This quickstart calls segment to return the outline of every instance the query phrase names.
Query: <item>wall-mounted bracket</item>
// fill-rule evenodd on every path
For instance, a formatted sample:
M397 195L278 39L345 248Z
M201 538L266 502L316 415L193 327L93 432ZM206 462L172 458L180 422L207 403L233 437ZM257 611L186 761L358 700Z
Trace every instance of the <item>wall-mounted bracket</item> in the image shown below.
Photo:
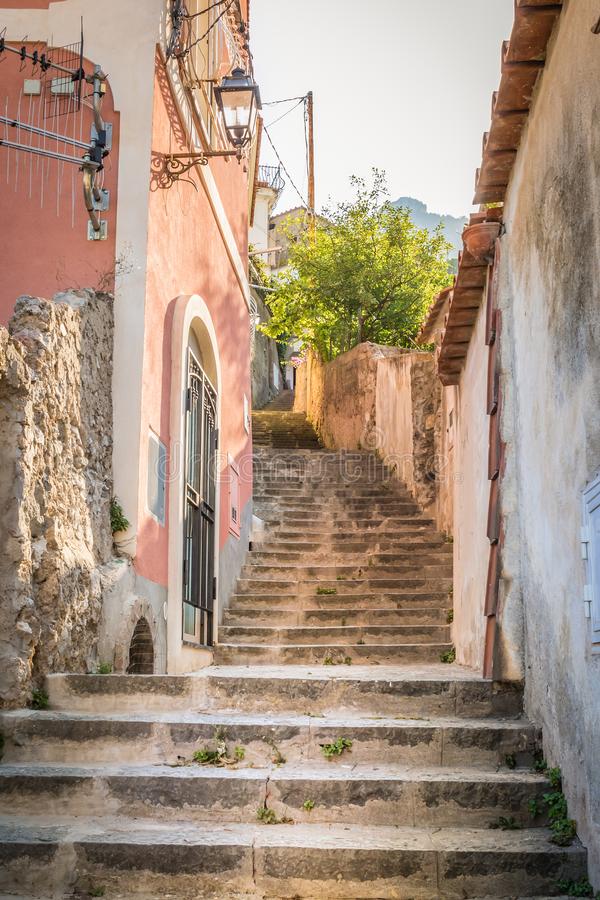
M88 220L87 227L87 237L88 241L103 241L108 239L108 223L104 220L99 220L100 229L97 231L95 230L92 222Z

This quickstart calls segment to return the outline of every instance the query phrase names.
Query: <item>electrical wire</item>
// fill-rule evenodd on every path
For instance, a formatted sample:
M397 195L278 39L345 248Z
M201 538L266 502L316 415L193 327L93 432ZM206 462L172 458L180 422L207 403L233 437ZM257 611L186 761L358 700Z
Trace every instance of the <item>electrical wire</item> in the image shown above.
M279 122L287 116L297 108L302 103L307 99L303 97L292 107L276 119L269 123L268 127L271 127Z
M221 6L228 0L217 0L204 9L192 14L187 13L186 18L189 19L193 19L197 17L201 16L209 12L213 9L219 6Z
M214 21L204 33L190 44L182 51L176 55L180 58L190 53L193 48L204 40L216 26L219 22L231 8L237 0L229 0L228 5L221 12Z
M307 95L301 96L303 97L298 96L274 101L265 101L261 104L264 106L268 106L291 102L295 100L304 100Z
M302 195L282 160L281 157L276 148L269 133L268 129L265 125L263 129L276 156L278 161L288 178L291 185L299 197L304 207L308 210L308 204Z

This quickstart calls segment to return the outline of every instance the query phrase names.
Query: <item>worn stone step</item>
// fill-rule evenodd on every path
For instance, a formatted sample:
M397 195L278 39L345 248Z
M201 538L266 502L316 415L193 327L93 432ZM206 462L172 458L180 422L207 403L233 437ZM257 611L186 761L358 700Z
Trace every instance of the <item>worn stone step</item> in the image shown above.
M539 732L529 723L520 719L436 717L418 719L355 715L335 713L325 716L226 713L219 711L204 713L88 714L21 710L2 714L1 722L5 740L4 762L8 763L119 764L177 764L180 756L190 761L194 752L215 741L216 736L222 736L232 745L245 747L245 765L266 766L280 753L290 763L311 760L324 760L320 745L334 742L342 737L352 740L352 764L366 763L478 768L502 765L508 755L514 756L518 765L532 765L534 751L539 747ZM347 759L337 756L330 765L344 767Z
M333 646L346 645L363 645L367 647L382 645L444 644L450 641L450 630L448 625L431 626L387 625L370 624L366 626L318 626L272 627L245 625L231 626L220 626L219 631L219 642L224 644L307 645Z
M264 590L233 594L230 601L230 609L253 608L264 606L270 609L288 609L291 603L298 609L316 608L325 610L334 608L363 609L382 609L393 605L400 609L411 607L429 608L448 605L449 594L447 590L435 591L402 590L357 592L344 592L341 588L331 595L301 594L295 592L270 594Z
M430 532L428 528L404 529L397 532L385 532L371 531L361 534L353 530L347 532L333 531L307 534L299 531L289 532L283 531L278 527L267 526L261 529L255 529L250 544L250 550L261 552L272 548L274 552L289 552L294 545L298 548L296 552L307 552L322 549L326 552L370 553L375 552L409 552L416 548L431 549L436 552L447 547L450 553L453 547Z
M335 546L323 543L315 543L303 545L295 550L286 549L276 542L264 542L257 545L253 541L249 562L265 564L270 563L282 564L288 562L298 563L315 557L319 560L318 564L322 565L321 556L340 555L340 559L335 564L349 565L362 563L365 559L370 560L372 565L378 562L382 564L428 560L444 563L452 562L452 546L441 542L437 543L430 541L426 544L421 543L408 546L397 545L382 550L379 543L372 541L368 545L357 541L350 543L337 541Z
M303 533L321 532L332 533L339 531L353 531L359 533L365 530L396 530L397 526L407 526L412 529L420 525L426 527L432 526L432 521L421 517L404 515L361 517L338 515L330 518L309 516L302 513L287 513L277 516L276 520L280 528L291 529L295 526L302 526Z
M333 658L334 666L273 666L261 668L251 668L240 666L216 666L207 671L207 704L218 708L252 710L272 713L277 710L297 713L330 714L345 712L356 714L420 717L447 715L462 717L519 716L522 711L522 691L520 685L494 683L476 676L472 671L458 666L438 663L422 666L348 666L343 664L343 657ZM81 697L77 696L78 709L81 705Z
M315 608L299 609L243 607L238 609L233 603L224 613L223 624L228 626L247 625L272 625L275 621L280 627L317 625L323 627L337 627L351 625L364 627L370 625L447 625L448 610L444 608L399 609L396 607L366 610L362 609L319 609Z
M127 897L146 896L153 891L164 896L168 889L180 900L211 896L223 898L223 890L256 893L272 897L343 900L403 898L453 900L457 898L557 896L559 879L581 880L586 875L586 854L578 841L566 849L551 844L544 829L502 832L479 829L398 828L381 826L307 824L281 825L193 825L184 821L161 826L132 819L70 819L44 824L21 817L1 825L0 844L4 864L0 884L2 891L40 897L59 896L99 885L111 896L120 890Z
M391 576L385 577L351 579L347 578L336 580L307 579L300 582L293 579L253 578L240 578L237 582L237 593L261 593L267 584L272 591L285 595L312 595L319 596L318 590L329 592L328 596L381 591L386 592L397 590L448 591L452 583L451 578L440 575L428 577Z
M165 820L183 816L189 822L257 822L257 811L266 805L279 819L290 818L295 822L385 825L412 827L488 827L502 816L513 819L523 828L541 825L541 818L530 816L529 802L540 801L550 786L544 777L525 771L484 771L380 765L357 765L344 768L323 761L308 765L247 768L242 762L221 767L194 763L180 767L140 765L132 766L79 766L7 765L0 768L0 816L12 815L17 808L21 816L101 816L106 815ZM344 753L351 758L351 748Z
M194 674L184 676L84 675L50 675L46 681L51 710L68 712L106 713L196 711L214 709L301 714L308 710L320 714L347 711L360 714L379 715L485 717L494 715L519 716L522 711L522 692L520 685L493 683L460 666L437 663L424 666L288 666L252 668L212 666Z
M443 654L447 653L452 647L449 643L364 644L332 643L327 645L319 644L235 644L219 643L214 650L214 659L217 664L224 665L322 664L329 659L348 659L350 664L379 665L383 664L390 665L413 663L438 662Z
M428 561L418 558L411 562L372 565L366 560L359 564L349 565L341 563L327 566L306 562L280 564L255 562L249 557L250 561L241 567L240 576L241 580L257 580L261 579L303 584L307 582L327 583L409 577L416 575L422 578L428 579L445 578L450 579L452 575L452 563L447 561Z

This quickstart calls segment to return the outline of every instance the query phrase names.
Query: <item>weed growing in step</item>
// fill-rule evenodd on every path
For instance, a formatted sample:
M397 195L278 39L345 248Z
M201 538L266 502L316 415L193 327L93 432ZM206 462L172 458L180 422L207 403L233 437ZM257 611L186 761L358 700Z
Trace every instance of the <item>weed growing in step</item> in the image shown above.
M286 757L282 754L277 745L273 737L269 736L262 737L263 742L269 746L273 752L271 760L275 765L279 766L284 765L287 761Z
M88 892L89 897L103 897L105 894L105 887L101 886L91 887Z
M455 662L456 656L456 651L454 647L444 652L440 656L440 660L442 663L451 664Z
M344 616L341 620L341 626L346 626L347 622L347 620Z
M112 665L109 663L100 663L96 668L95 674L100 675L107 675L112 673Z
M447 613L447 624L452 624L454 620L454 613L453 609L449 609Z
M506 831L509 830L519 830L523 827L512 817L505 817L501 816L489 825L489 829L498 829Z
M293 824L293 820L288 817L279 818L273 809L267 808L266 803L257 809L257 820L266 825L289 824Z
M46 692L41 689L34 689L29 704L30 708L37 710L45 710L49 708L49 698Z
M308 799L304 801L303 805L303 809L308 812L310 812L314 809L315 805L315 801L311 799Z
M534 817L541 814L542 810L547 814L547 822L552 834L550 841L555 844L562 847L570 846L576 837L577 827L575 820L571 819L568 814L568 805L562 789L562 774L560 768L548 768L539 753L534 763L534 770L545 774L552 790L543 794L540 801L530 801L530 814Z
M534 757L533 770L538 773L545 773L548 768L547 762L543 756L543 753L539 750L535 750Z
M245 749L241 746L236 746L232 756L229 755L228 747L223 729L217 728L215 732L215 745L214 749L205 747L194 752L192 757L193 762L203 765L222 767L234 765L245 758Z
M326 759L330 760L335 756L341 756L346 750L350 751L354 742L350 739L341 737L331 743L321 744L320 747L322 752Z
M333 595L337 594L337 588L327 588L319 587L315 590L317 595Z
M585 897L600 899L600 892L594 894L594 889L586 878L581 880L577 882L570 880L560 880L557 884L557 889L562 893L570 897Z
M329 653L323 660L323 665L327 666L348 665L352 665L352 658L349 656L335 658Z
M365 641L362 637L357 641L357 645L365 645Z
M504 760L506 767L512 770L516 769L517 763L516 758L514 754L508 754L504 756Z

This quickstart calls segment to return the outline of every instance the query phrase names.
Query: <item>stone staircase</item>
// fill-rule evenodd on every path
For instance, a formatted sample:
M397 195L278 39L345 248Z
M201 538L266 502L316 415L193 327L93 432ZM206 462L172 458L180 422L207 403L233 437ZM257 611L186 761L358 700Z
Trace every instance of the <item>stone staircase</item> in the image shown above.
M336 453L312 448L319 443L302 422L290 437L291 450L273 451L284 427L273 419L256 450L256 505L266 527L256 536L222 626L214 667L189 676L56 675L48 678L49 711L14 711L3 715L4 761L0 769L0 893L39 897L176 898L315 898L413 898L417 900L559 896L561 878L575 882L586 876L586 853L577 841L565 849L552 844L540 818L530 815L529 804L549 789L545 778L531 769L541 736L522 715L520 691L513 685L494 684L459 666L442 664L439 657L451 647L449 620L451 549L373 455Z

